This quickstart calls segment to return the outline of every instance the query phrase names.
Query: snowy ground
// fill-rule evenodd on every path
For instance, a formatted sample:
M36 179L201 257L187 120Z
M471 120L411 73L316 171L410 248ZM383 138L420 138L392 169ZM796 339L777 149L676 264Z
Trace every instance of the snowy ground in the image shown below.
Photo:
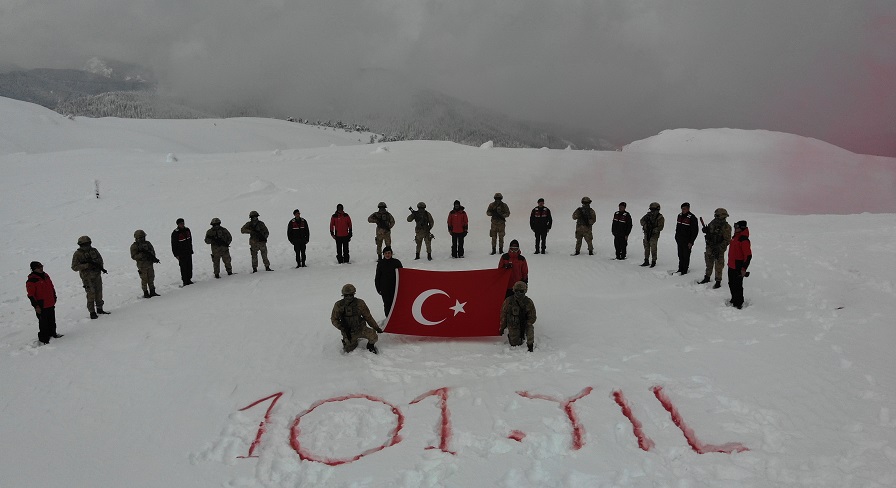
M896 307L896 160L856 155L814 140L779 133L725 130L671 130L617 152L487 149L434 141L366 145L369 136L262 119L159 121L67 119L34 105L0 98L0 226L0 401L0 487L396 487L789 487L890 487L896 485L896 372L893 360ZM504 338L449 340L382 335L379 357L360 350L341 355L338 333L327 321L342 284L354 283L379 320L383 318L374 286L374 228L365 219L383 199L396 218L393 247L405 266L441 270L491 268L485 208L499 190L512 210L507 240L518 237L530 262L530 294L538 308L536 352L508 348ZM750 223L754 255L743 311L725 307L728 292L694 284L702 275L702 251L694 252L691 274L677 276L673 228L679 204L686 199L704 219L719 205ZM629 261L613 261L610 216L622 199L637 220L657 200L667 220L656 269L640 268L641 240L633 233ZM41 260L57 286L60 339L34 349L37 324L23 290L30 260ZM68 268L78 237L87 233L106 260L105 291L108 316L89 320L78 275ZM163 261L155 267L160 298L142 299L135 267L127 252L136 228L144 229ZM276 272L251 274L247 240L237 232L252 209L271 227L270 257ZM212 216L232 231L235 275L214 281L203 235ZM179 274L167 243L176 218L184 216L195 238L195 286L178 289ZM413 261L413 224L405 222L407 206L425 200L437 223L433 262ZM596 255L572 257L574 221L569 216L586 194L597 211ZM339 202L356 222L351 265L337 265L326 223ZM472 221L465 260L449 259L450 238L441 226L454 199L461 199ZM534 255L526 218L540 196L556 218L546 255ZM296 269L284 227L297 206L311 225L308 268ZM616 399L630 407L631 422Z

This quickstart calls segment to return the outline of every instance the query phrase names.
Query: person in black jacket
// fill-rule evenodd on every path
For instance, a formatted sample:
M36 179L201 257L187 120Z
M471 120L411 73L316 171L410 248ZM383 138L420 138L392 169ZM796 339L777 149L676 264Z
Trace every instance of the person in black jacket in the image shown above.
M396 270L403 267L401 262L393 257L392 247L386 246L383 250L383 255L381 260L377 264L375 278L375 286L378 293L383 299L385 315L388 316L391 310L394 298L397 279Z
M631 215L626 210L627 205L626 202L620 202L618 211L614 213L612 221L611 232L614 237L615 259L622 260L626 259L628 237L633 227Z
M690 212L690 203L684 202L681 206L681 212L677 218L675 234L675 240L677 244L679 263L677 272L684 276L688 271L690 260L691 250L696 239L699 235L700 231L697 218L694 214Z
M177 228L171 233L171 246L172 252L178 261L183 286L193 284L192 279L193 268L192 261L193 250L191 233L190 229L185 226L185 221L182 217L176 220Z
M309 241L310 237L307 221L301 217L300 209L294 209L294 218L290 220L288 224L287 235L289 242L293 244L296 255L297 268L306 266L305 262L306 258L306 245Z
M534 254L545 254L546 242L546 236L552 226L552 218L550 210L544 206L544 198L539 198L537 202L538 205L533 209L530 215L530 227L535 235L535 250Z

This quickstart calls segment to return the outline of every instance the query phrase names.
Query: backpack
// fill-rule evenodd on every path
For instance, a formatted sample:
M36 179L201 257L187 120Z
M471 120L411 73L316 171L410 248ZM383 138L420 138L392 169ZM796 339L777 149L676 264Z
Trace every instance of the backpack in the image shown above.
M725 239L723 233L725 222L716 220L714 219L707 227L705 239L708 246L713 247L718 247L724 244Z

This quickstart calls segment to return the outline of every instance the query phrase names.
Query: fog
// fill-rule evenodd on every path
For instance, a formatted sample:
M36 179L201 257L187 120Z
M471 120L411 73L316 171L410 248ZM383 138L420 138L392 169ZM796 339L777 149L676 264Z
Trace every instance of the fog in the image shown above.
M347 99L387 105L419 88L430 88L518 118L564 123L590 129L619 142L643 138L669 128L724 127L777 130L819 138L855 151L884 134L896 134L896 4L891 0L853 0L846 2L807 0L565 0L456 0L449 2L414 0L347 1L223 0L0 0L0 66L39 67L79 67L92 55L144 65L154 71L164 93L211 106L247 104L299 111L314 110Z

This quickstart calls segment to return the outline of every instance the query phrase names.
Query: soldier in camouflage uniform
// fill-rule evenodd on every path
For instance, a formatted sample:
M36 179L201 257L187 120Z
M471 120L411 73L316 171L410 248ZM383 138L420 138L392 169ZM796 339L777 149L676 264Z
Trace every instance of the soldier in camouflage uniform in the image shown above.
M431 242L434 237L431 230L434 225L434 220L432 216L426 209L426 204L423 202L418 202L416 211L411 207L409 207L410 214L407 218L407 222L415 222L415 235L416 251L415 260L420 258L421 247L424 241L426 244L427 259L432 261Z
M266 243L269 235L269 231L264 223L258 219L259 213L253 210L249 215L250 220L241 227L241 234L249 234L249 242L253 273L257 272L258 262L258 254L260 250L263 263L266 271L272 271L267 255L267 250Z
M101 273L107 273L103 265L103 259L99 252L91 246L92 242L88 236L81 236L77 241L79 248L73 253L71 269L79 272L86 294L88 311L92 320L98 318L98 314L109 314L103 308L103 297Z
M231 258L229 251L229 247L232 241L232 237L229 231L221 225L221 220L217 217L212 219L210 223L211 227L206 233L204 242L211 246L211 257L213 262L214 278L220 278L220 262L223 260L226 271L228 275L232 275Z
M363 338L367 340L367 349L374 354L379 354L375 344L378 339L377 332L383 333L373 318L366 303L361 299L355 297L356 288L351 284L345 284L341 291L343 298L334 304L331 314L331 324L341 331L343 348L346 353L353 351L358 345L358 339Z
M721 288L722 275L725 264L725 252L731 240L732 233L732 229L726 220L729 215L726 209L722 208L717 208L714 213L714 219L707 225L701 228L705 236L706 245L705 254L706 269L704 278L698 284L704 284L709 283L715 269L715 283L713 289Z
M592 200L586 196L581 199L582 206L576 209L572 215L572 219L576 221L576 228L575 233L576 241L575 250L573 255L579 255L583 238L587 244L589 255L593 255L593 239L592 228L596 220L596 213L590 206Z
M660 212L660 204L656 202L652 202L649 206L649 211L640 220L640 224L644 233L643 246L644 244L644 261L641 266L649 266L652 268L656 266L658 241L660 234L664 227L664 217ZM648 261L652 256L652 260Z
M377 248L377 258L379 261L382 257L383 242L387 246L391 247L391 228L395 225L395 221L391 213L386 210L387 206L384 202L378 202L378 211L371 214L368 218L368 222L376 224L375 240Z
M154 282L154 271L153 264L160 262L156 255L152 244L146 240L146 233L142 230L138 229L134 233L135 242L130 245L130 253L131 257L136 263L141 282L141 286L144 298L150 298L154 296L161 296L156 293Z
M526 282L519 281L513 285L513 295L505 299L502 306L500 324L500 332L502 336L507 328L510 346L520 346L525 338L529 353L534 351L534 324L536 320L536 311L533 301L526 296L527 286Z
M488 206L486 214L491 218L490 234L491 240L491 255L495 255L498 252L503 253L503 245L505 233L506 221L510 214L509 206L503 202L503 195L500 193L495 193L493 202ZM496 251L496 243L498 247L498 251Z

